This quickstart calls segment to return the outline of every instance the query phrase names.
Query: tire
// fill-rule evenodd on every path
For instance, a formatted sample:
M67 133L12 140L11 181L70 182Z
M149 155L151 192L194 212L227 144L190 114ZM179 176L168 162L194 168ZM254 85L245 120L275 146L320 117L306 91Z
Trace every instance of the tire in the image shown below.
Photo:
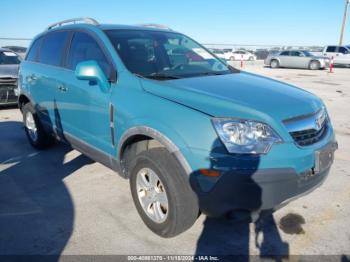
M199 212L198 201L196 195L191 189L188 176L175 158L164 148L153 148L137 155L134 160L132 165L130 179L130 186L133 199L137 210L142 219L149 229L159 236L167 238L176 236L191 227L197 219ZM151 185L156 185L153 190L144 190L140 184L144 184ZM152 202L155 195L159 197L163 201ZM157 182L151 183L152 180ZM154 176L156 173L156 179Z
M230 61L235 61L235 57L233 56L231 56L230 59Z
M42 149L46 148L51 145L54 141L54 137L46 133L42 125L34 108L31 103L26 103L22 108L23 120L25 132L30 143L34 148L38 149Z
M311 61L309 65L309 69L312 70L319 70L320 68L320 62L316 61Z
M270 61L270 67L273 68L279 68L279 64L278 60L274 59Z
M254 61L254 57L252 56L250 56L248 60L250 61Z

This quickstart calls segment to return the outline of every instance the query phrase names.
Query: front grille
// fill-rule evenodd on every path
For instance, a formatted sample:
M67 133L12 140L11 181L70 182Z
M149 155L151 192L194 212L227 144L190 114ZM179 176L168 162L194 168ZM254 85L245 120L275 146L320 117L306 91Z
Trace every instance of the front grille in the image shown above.
M308 146L316 143L323 139L326 135L329 128L329 122L327 114L324 108L315 113L310 115L298 117L286 120L284 122L291 136L296 143L300 146Z
M0 104L12 103L16 103L17 101L17 97L14 90L17 88L17 79L13 78L0 78Z
M293 138L296 143L301 146L306 146L311 145L318 142L318 141L322 140L327 132L328 127L327 120L326 120L320 130L310 129L299 131L294 132L290 132L290 134Z

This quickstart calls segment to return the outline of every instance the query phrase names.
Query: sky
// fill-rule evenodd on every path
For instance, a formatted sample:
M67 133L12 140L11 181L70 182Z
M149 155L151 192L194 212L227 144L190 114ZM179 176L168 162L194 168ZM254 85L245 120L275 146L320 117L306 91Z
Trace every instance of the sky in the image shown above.
M178 0L174 1L158 0L26 0L11 0L9 1L1 1L0 32L0 37L12 37L31 38L45 29L48 25L61 20L78 17L93 17L101 23L130 24L156 23L166 25L193 38L202 43L218 43L244 45L317 45L338 44L344 9L345 0L209 0ZM350 9L343 43L350 44Z

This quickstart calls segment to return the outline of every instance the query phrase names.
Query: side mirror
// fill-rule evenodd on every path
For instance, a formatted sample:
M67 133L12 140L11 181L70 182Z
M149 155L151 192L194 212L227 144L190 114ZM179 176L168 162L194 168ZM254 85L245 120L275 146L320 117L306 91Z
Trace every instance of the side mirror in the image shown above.
M77 79L82 80L86 80L91 82L95 82L98 84L102 91L106 92L109 90L110 86L109 82L107 78L101 68L96 61L90 60L89 61L85 61L81 62L76 66L75 75Z

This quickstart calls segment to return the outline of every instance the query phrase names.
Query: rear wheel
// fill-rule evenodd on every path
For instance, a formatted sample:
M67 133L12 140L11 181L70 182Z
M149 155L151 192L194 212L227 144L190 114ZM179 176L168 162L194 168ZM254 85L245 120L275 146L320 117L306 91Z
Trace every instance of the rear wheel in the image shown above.
M317 61L311 61L309 67L311 70L319 70L320 68L320 63Z
M278 60L274 60L276 59L272 60L271 59L270 66L272 68L279 68L279 64Z
M231 61L235 61L235 57L233 56L231 56L230 59Z
M133 199L138 212L145 224L155 233L163 237L173 237L183 232L193 225L198 216L199 211L196 194L192 191L189 183L188 178L183 169L173 156L164 148L154 148L143 152L136 156L133 162L131 170L130 185Z
M32 146L38 149L42 149L47 147L53 143L54 139L53 137L46 133L44 129L32 104L28 103L22 107L23 121L25 129L26 134L29 141Z
M254 59L253 55L252 57L251 55L248 60L251 61L255 60Z

